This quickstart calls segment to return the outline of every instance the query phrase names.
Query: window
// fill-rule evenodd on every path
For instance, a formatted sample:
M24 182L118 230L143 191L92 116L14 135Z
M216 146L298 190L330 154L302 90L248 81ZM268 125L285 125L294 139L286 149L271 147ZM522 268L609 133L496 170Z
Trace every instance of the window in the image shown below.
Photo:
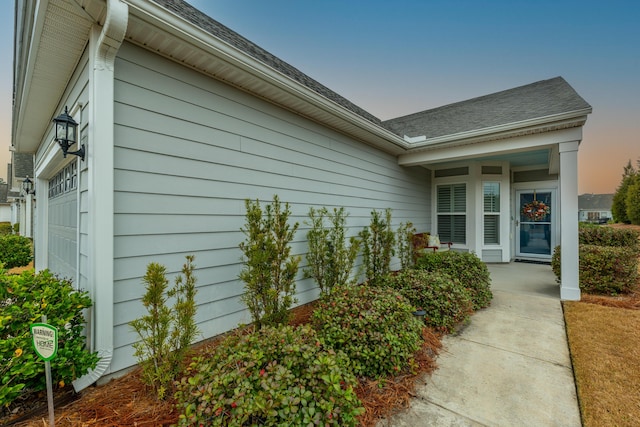
M49 180L49 198L55 198L76 189L78 181L77 178L77 162L72 162L57 174Z
M439 185L436 187L437 199L437 230L441 241L462 244L466 244L466 184Z
M483 185L483 211L484 233L484 244L500 244L500 184L497 182L485 182Z

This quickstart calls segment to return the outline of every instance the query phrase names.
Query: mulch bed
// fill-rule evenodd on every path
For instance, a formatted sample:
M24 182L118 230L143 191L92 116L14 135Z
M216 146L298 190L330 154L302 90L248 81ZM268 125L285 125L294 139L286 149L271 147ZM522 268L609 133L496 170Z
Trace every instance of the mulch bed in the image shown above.
M92 427L169 426L176 423L179 415L174 406L174 400L160 401L140 380L140 369L100 386L91 387L74 396L73 402L56 407L56 427ZM372 427L381 419L409 406L410 400L414 396L415 384L436 369L435 359L441 347L440 336L426 327L423 332L424 345L416 355L415 371L383 380L361 380L355 391L365 407L365 412L360 418L360 425L364 427ZM24 421L17 419L24 411L0 419L0 425L13 425L17 427L37 427L46 426L48 418L46 396L42 395L30 398L40 401L39 413ZM309 303L293 309L290 324L297 325L308 323L316 303ZM220 337L194 347L195 355L200 348L215 346ZM67 385L67 390L61 389L54 394L59 395L71 389ZM38 407L37 401L32 401L31 410Z

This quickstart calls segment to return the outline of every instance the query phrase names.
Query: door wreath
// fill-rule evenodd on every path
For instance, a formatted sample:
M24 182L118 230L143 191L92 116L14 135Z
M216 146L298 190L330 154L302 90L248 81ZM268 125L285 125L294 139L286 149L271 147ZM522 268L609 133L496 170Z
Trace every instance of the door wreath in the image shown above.
M550 210L549 206L543 202L538 200L534 200L531 202L527 203L522 206L521 213L526 218L531 221L539 221L549 214Z

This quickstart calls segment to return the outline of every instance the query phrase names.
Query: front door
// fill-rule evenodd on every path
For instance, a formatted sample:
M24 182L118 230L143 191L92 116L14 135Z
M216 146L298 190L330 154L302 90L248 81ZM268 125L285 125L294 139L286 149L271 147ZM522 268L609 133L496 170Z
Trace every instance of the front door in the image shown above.
M516 209L516 256L524 258L544 259L548 261L551 257L555 242L554 230L552 222L553 217L552 212L554 202L553 198L554 194L553 190L524 190L516 192L516 198L517 202Z

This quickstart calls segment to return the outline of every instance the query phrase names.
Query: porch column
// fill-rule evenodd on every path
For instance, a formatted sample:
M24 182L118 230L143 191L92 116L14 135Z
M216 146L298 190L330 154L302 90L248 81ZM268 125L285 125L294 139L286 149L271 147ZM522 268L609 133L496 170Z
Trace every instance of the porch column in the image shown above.
M560 196L561 204L560 208L561 214L561 284L560 295L562 300L580 300L579 277L578 216L578 169L577 171L579 141L572 141L559 144L560 166Z

